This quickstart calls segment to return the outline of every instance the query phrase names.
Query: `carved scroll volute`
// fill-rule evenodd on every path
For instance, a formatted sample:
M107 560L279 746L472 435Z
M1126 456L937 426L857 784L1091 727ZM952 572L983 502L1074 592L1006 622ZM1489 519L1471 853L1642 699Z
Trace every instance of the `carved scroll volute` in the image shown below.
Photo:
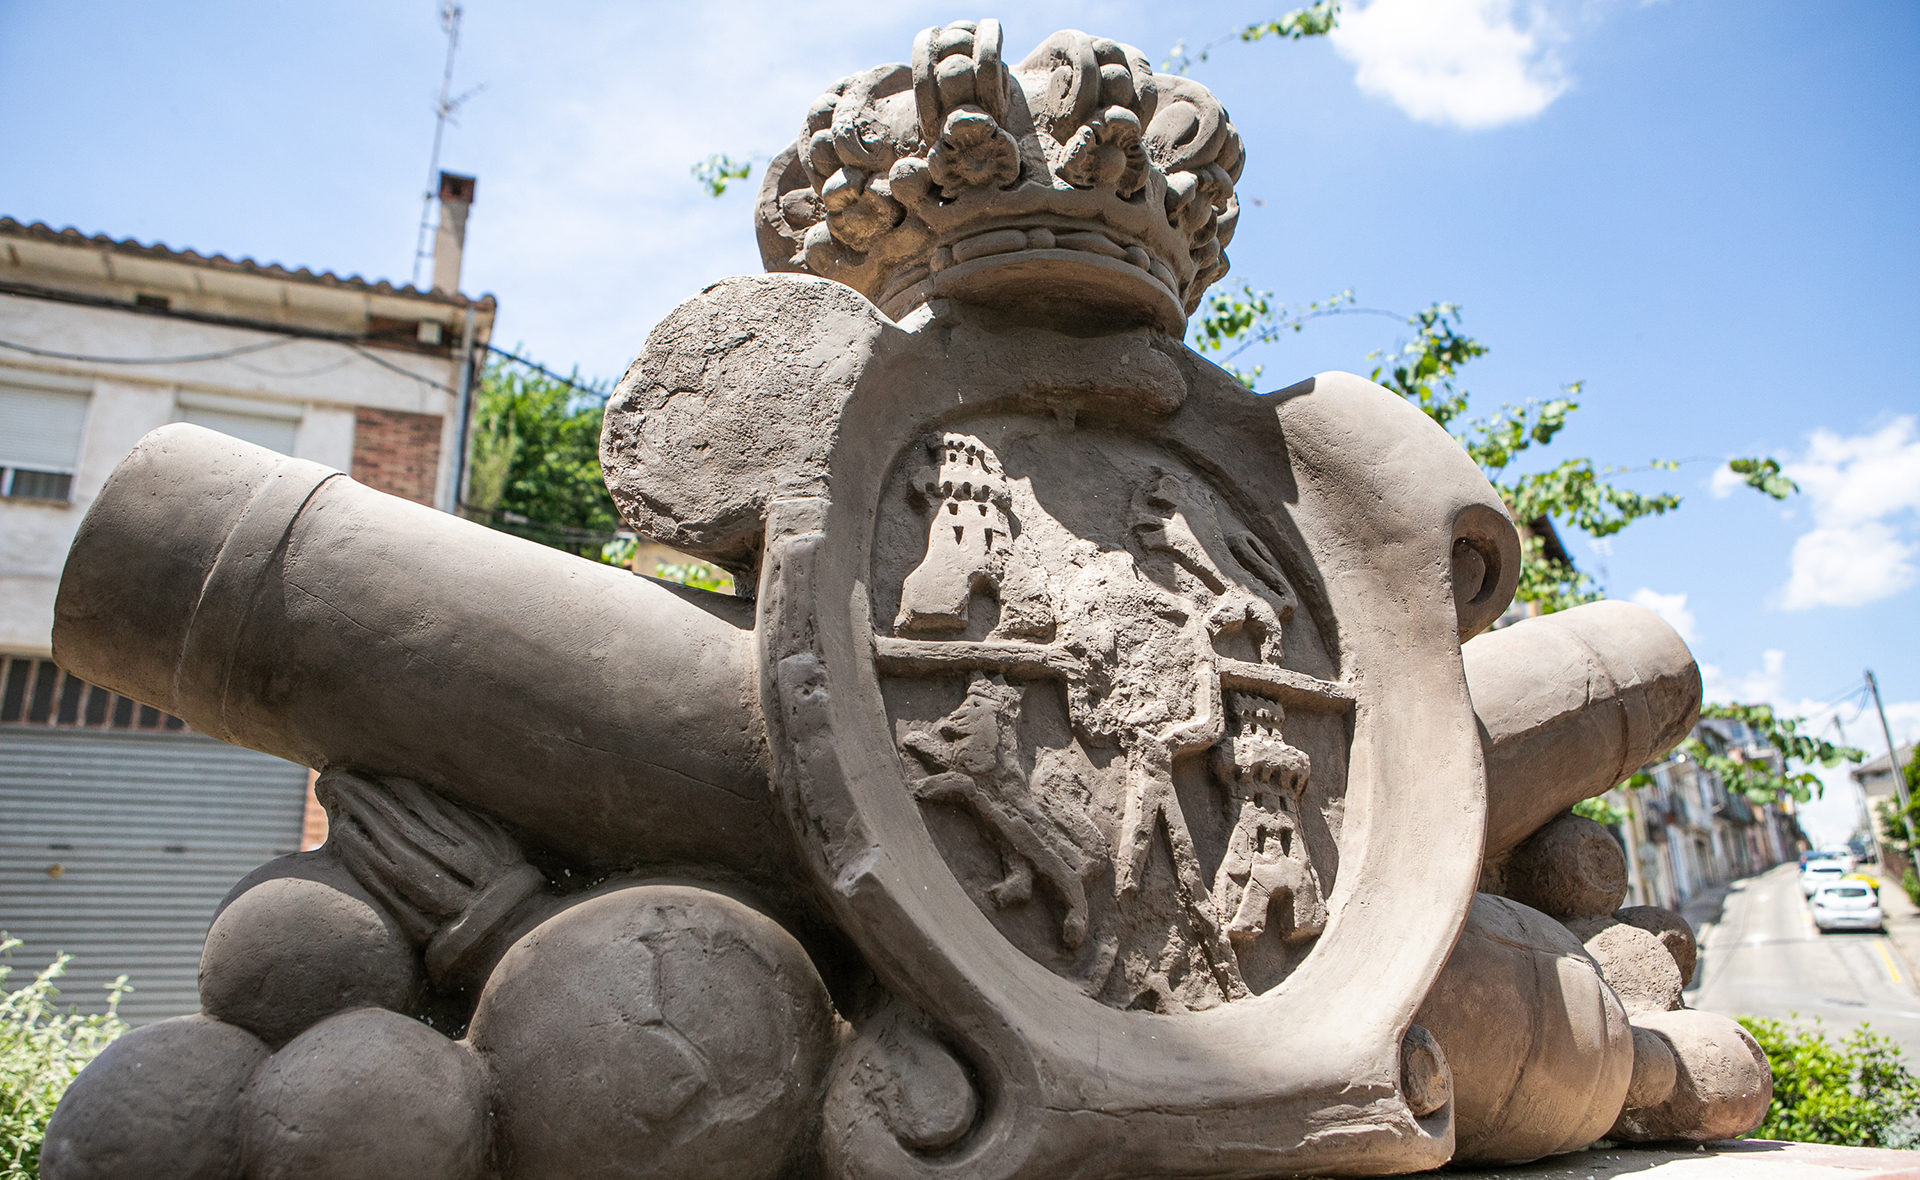
M1450 948L1471 897L1484 808L1480 753L1459 659L1452 559L1459 522L1499 503L1471 463L1417 411L1370 383L1338 374L1271 400L1209 385L1163 428L1167 445L1200 456L1251 504L1286 505L1319 611L1337 636L1344 683L1356 698L1339 877L1323 898L1275 868L1258 887L1294 891L1293 923L1323 927L1312 952L1278 988L1199 1012L1169 1017L1107 1006L1025 954L995 929L941 857L904 770L876 672L876 622L866 585L874 516L894 457L920 452L930 431L923 391L965 386L929 343L901 342L919 356L888 380L864 383L842 412L862 437L832 459L831 496L776 502L770 511L759 601L762 680L778 793L828 904L904 1012L905 1026L862 1019L831 1084L822 1155L836 1177L1040 1177L1067 1174L1202 1176L1310 1172L1365 1156L1384 1172L1432 1168L1452 1153L1452 1109L1444 1066L1410 1022ZM898 1085L914 1061L944 1080L909 1094ZM1246 761L1274 761L1273 781L1288 782L1283 756L1261 754L1252 735Z

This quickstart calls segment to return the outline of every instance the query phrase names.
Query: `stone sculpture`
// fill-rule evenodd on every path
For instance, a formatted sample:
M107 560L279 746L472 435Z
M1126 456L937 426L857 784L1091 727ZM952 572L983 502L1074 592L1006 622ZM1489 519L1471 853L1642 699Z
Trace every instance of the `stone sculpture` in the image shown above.
M610 402L603 448L610 489L639 532L730 568L752 597L714 596L577 560L369 490L336 473L186 425L151 434L118 469L80 529L61 587L55 643L64 666L226 738L319 768L332 836L241 881L213 921L201 975L203 1014L133 1032L81 1074L54 1118L42 1163L49 1180L165 1174L202 1177L1205 1177L1405 1173L1460 1160L1524 1160L1614 1137L1720 1137L1757 1122L1771 1079L1737 1026L1678 1006L1692 937L1671 915L1619 907L1624 880L1612 839L1565 811L1676 744L1698 714L1699 675L1678 636L1643 609L1606 602L1484 634L1513 597L1521 547L1502 502L1453 439L1397 396L1341 373L1258 397L1180 344L1185 317L1226 265L1242 146L1219 102L1118 43L1062 31L1010 68L993 20L923 32L912 58L831 87L770 171L755 214L770 276L721 281L663 321Z

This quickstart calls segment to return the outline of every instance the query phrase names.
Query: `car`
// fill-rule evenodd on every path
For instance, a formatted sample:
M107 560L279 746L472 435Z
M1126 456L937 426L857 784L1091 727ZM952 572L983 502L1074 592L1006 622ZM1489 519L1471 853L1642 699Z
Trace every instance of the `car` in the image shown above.
M1853 867L1853 858L1847 850L1839 849L1822 849L1802 852L1799 856L1799 868L1803 870L1811 863L1840 859L1845 859L1848 868Z
M1804 897L1811 898L1821 887L1839 882L1850 870L1850 866L1838 859L1822 859L1810 861L1800 875L1800 888Z
M1867 930L1884 932L1884 916L1876 891L1864 883L1845 881L1838 884L1823 885L1812 895L1812 915L1815 926L1822 933L1838 930Z

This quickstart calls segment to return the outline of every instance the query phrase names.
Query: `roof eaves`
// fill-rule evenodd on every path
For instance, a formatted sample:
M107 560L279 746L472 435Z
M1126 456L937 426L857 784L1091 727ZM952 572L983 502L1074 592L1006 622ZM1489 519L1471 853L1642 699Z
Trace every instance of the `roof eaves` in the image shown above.
M498 302L490 292L477 298L392 284L386 280L372 281L359 276L341 276L331 272L315 272L308 268L291 269L278 264L264 264L248 258L233 259L221 254L204 255L192 250L178 250L159 244L147 245L131 239L116 239L104 234L88 235L73 227L57 229L43 222L26 223L0 215L0 236L45 242L60 245L106 249L121 254L151 258L228 272L402 298L415 299L491 312L495 310Z

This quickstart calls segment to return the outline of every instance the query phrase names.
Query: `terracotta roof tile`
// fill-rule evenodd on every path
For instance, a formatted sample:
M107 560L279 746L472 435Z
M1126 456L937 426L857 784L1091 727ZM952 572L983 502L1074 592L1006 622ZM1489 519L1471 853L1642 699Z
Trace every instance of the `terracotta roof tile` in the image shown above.
M42 222L26 223L0 215L0 237L10 237L71 246L88 246L107 249L116 253L159 259L193 266L361 292L427 300L462 307L469 305L492 311L497 300L490 293L476 299L461 295L452 295L353 276L342 276L329 272L315 272L307 268L293 270L277 264L263 264L250 259L232 259L220 254L204 255L192 250L176 250L160 244L146 245L131 239L117 239L103 234L87 235L72 227L57 229Z

